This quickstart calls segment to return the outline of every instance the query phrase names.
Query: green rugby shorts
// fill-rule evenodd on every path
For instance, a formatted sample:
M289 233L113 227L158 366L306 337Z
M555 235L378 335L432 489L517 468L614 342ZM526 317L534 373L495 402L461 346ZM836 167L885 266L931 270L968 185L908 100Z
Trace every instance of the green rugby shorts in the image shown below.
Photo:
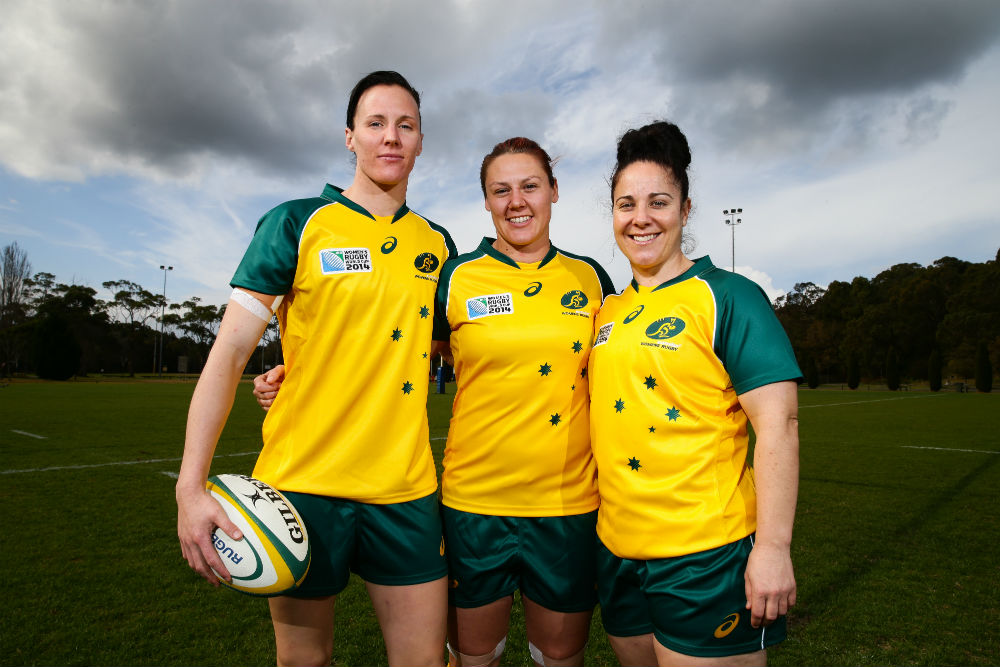
M596 601L594 544L596 533L596 511L578 515L549 517L518 517L483 515L442 507L442 515L449 572L449 603L457 607L473 608L485 605L512 594L519 589L523 596L550 610L571 613L592 610Z
M436 580L447 574L437 493L408 502L389 504L371 504L338 498L282 491L298 511L306 526L312 552L309 571L303 583L289 595L296 597L319 597L337 594L346 587L352 571L369 583L398 586L418 584Z
M744 574L754 534L727 545L686 556L649 560L635 560L616 557L597 539L598 592L604 629L612 636L629 637L652 632L662 645L681 654L705 657L719 657L752 653L783 641L786 636L786 618L780 616L772 625L753 628L750 623L750 612L746 608Z

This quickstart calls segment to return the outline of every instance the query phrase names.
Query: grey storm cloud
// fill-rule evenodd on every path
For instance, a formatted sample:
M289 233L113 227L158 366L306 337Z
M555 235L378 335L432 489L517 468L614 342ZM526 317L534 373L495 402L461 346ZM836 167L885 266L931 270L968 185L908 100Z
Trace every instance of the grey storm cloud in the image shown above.
M292 176L323 170L343 154L343 113L348 91L358 77L374 69L400 69L423 91L427 155L426 168L457 158L467 167L496 141L514 134L542 136L563 102L587 87L607 88L607 97L621 96L622 113L642 102L643 90L615 88L622 75L648 72L652 84L674 88L672 111L682 123L694 119L713 143L780 153L798 151L825 134L841 133L843 143L861 146L880 129L880 118L895 113L904 119L907 142L931 138L950 108L947 97L926 87L959 79L969 63L998 40L1000 2L907 0L815 2L596 2L536 4L524 1L411 3L273 2L208 3L182 0L148 3L100 2L51 3L20 0L6 6L0 57L0 154L8 169L32 177L78 180L93 174L124 169L181 179L214 157L265 174ZM561 36L572 24L577 42ZM891 106L881 98L886 92L896 93Z
M766 151L797 150L821 135L840 131L845 141L863 144L868 135L879 131L880 118L899 112L920 129L910 134L910 139L935 135L933 124L942 120L948 108L947 100L933 98L927 87L953 83L963 75L969 64L997 43L1000 32L1000 4L987 0L953 3L934 0L841 0L837 2L793 2L772 0L748 3L631 3L610 14L604 28L605 46L639 41L647 46L650 71L660 84L673 85L685 91L676 102L680 118L699 118L719 147L756 148ZM885 106L884 96L907 100L903 109ZM704 99L717 100L713 108L705 108ZM616 53L609 50L605 57L616 60Z

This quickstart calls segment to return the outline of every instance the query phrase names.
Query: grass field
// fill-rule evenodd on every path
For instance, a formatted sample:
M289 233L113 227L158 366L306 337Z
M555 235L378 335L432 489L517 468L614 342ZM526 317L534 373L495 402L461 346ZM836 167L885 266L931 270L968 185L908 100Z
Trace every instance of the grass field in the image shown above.
M182 448L186 408L194 382L80 382L64 383L16 382L0 389L0 578L4 600L0 614L0 665L272 665L275 659L266 602L208 586L187 568L176 540L173 487ZM1000 665L1000 449L1000 395L817 391L800 392L802 456L801 491L793 550L800 600L789 619L790 639L770 653L772 665ZM337 602L335 665L385 664L384 651L375 618L360 582L355 579ZM212 472L250 472L259 446L260 413L244 385L218 449ZM452 396L430 395L431 443L440 460ZM512 627L503 664L531 665L520 616ZM596 618L586 664L617 664Z

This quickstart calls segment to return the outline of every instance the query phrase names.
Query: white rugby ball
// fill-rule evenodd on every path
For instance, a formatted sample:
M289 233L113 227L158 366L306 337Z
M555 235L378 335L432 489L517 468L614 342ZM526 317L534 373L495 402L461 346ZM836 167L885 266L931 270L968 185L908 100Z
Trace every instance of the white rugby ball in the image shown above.
M232 578L231 583L219 577L222 583L240 592L260 596L282 595L298 586L306 575L310 564L311 552L307 533L301 517L289 501L278 491L264 482L245 475L221 474L207 479L207 489L222 506L230 520L238 526L244 536L239 540L234 540L217 527L211 536L215 547Z

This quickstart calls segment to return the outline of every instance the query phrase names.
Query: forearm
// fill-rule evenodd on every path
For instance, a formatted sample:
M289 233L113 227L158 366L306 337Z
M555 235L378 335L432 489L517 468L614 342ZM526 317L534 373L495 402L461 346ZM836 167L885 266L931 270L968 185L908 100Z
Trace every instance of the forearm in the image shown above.
M757 435L754 453L754 474L757 497L757 542L788 549L791 542L798 487L799 463L797 388L794 382L780 382L758 388L740 396L740 401Z
M799 468L799 451L797 419L788 419L785 423L771 428L758 435L754 455L754 469L757 497L757 529L756 542L786 549L790 548L797 499Z
M253 351L266 323L248 316L245 311L231 303L193 394L187 421L184 453L177 484L178 495L186 491L203 489L211 464L212 455L232 407L237 387L248 358Z

